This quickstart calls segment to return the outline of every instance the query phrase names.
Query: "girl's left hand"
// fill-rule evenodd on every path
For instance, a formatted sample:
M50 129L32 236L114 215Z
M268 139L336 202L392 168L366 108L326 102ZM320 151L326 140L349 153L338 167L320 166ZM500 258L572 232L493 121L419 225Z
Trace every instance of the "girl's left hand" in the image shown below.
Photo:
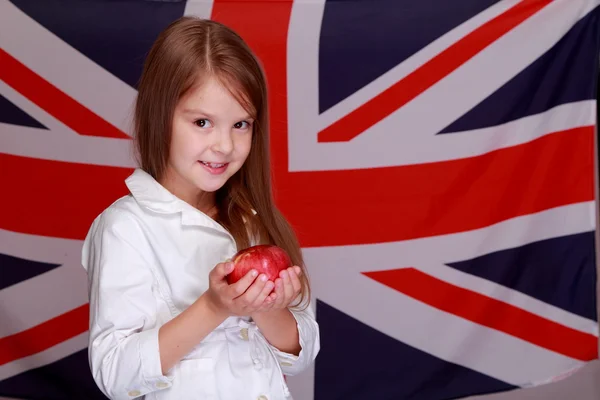
M258 312L263 312L273 310L278 310L286 308L297 298L300 293L302 286L301 282L299 278L302 272L301 268L297 266L294 266L280 272L279 277L274 281L275 286L273 292L266 298Z

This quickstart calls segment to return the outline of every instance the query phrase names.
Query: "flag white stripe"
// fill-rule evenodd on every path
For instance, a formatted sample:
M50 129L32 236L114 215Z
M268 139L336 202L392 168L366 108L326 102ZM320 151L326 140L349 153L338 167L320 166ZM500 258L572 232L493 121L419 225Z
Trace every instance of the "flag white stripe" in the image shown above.
M446 161L477 156L496 150L526 143L553 133L576 128L594 127L596 104L594 100L585 100L557 106L539 114L524 117L498 126L426 137L419 139L405 139L409 146L402 146L399 141L397 145L388 144L386 151L375 144L384 139L373 140L369 139L353 141L342 145L338 143L322 143L309 149L311 158L304 157L304 170L330 170L384 167ZM337 154L332 158L330 154Z
M431 137L477 105L549 50L569 31L578 20L591 11L592 5L589 0L555 0L498 39L444 78L393 114L388 124L385 120L381 121L381 127L375 126L357 137L356 144L376 143L381 147L390 144L390 132L394 136L394 132L409 140L418 137ZM461 147L467 147L471 137L462 136ZM502 55L510 55L499 62L497 58Z
M497 127L451 135L435 135L496 90L555 44L577 20L590 11L594 5L589 0L557 0L543 9L499 39L432 87L351 141L343 143L317 143L317 133L331 121L324 124L314 99L318 97L318 33L313 32L315 22L309 23L311 36L301 39L299 35L305 35L307 22L317 7L299 7L290 30L288 68L290 171L336 170L379 167L442 161L478 155L496 149L526 142L564 127L571 128L595 120L595 102L586 101L558 107L547 112ZM362 99L363 91L354 94L363 100L340 104L336 116L342 117L370 98ZM444 50L441 46L437 52L417 53L414 57L433 56ZM497 62L498 54L511 54L501 63ZM400 64L397 68L406 68L405 74L413 70L405 66L410 59ZM505 9L507 4L502 2L491 8L497 13L501 4ZM474 19L493 15L487 10ZM524 133L531 125L536 127L532 132ZM481 133L494 133L492 138L481 135ZM402 78L399 74L390 84ZM471 25L467 21L460 29ZM377 87L377 93L386 87ZM550 117L548 122L539 122ZM410 142L410 147L401 144ZM558 124L550 126L550 122Z
M419 268L445 281L500 300L571 328L598 336L598 324L594 321L540 301L514 290L461 272L446 266L444 264L470 259L492 252L516 247L542 240L567 235L593 231L595 226L594 201L551 209L538 213L515 218L481 229L459 233L398 242L352 246L303 248L303 252L307 260L312 281L332 283L340 280L335 278L336 274L344 274L344 278L364 272L412 267ZM387 317L383 312L372 318L381 320L373 326L384 324ZM345 291L344 288L329 288L322 289L331 292ZM319 298L321 293L317 290L316 294Z
M212 12L213 4L213 0L187 0L184 11L184 15L189 16L194 16L207 19L210 19Z
M393 338L448 362L452 362L514 385L523 386L558 375L567 370L583 365L584 362L550 351L507 334L452 315L425 304L361 275L348 273L342 265L331 268L324 268L327 272L315 278L313 284L316 295L326 303ZM343 282L336 278L344 274ZM465 336L465 332L472 332L472 335ZM443 331L443 339L438 335ZM470 351L463 351L467 346ZM338 282L340 286L333 286Z
M41 236L0 229L0 253L29 260L57 264L64 264L70 262L80 262L81 256L82 240L66 239L48 236Z
M387 72L339 103L324 112L319 117L319 130L324 129L350 112L358 108L395 84L453 45L479 28L521 2L523 0L510 0L508 1L500 1L479 13L438 38Z
M87 276L85 271L81 266L81 251L82 241L62 239L17 233L4 230L0 230L0 253L28 260L61 265L47 272L0 290L0 304L10 304L12 307L4 307L2 311L2 320L11 322L0 324L0 338L21 332L87 303Z
M417 266L417 269L453 285L499 300L505 303L522 309L564 326L569 327L578 331L596 336L598 336L598 324L594 321L569 312L518 291L509 288L495 283L486 279L469 274L442 264L433 264L424 262Z
M134 159L131 140L125 139L73 136L67 133L60 133L37 128L26 127L0 123L0 145L1 153L46 160L109 166L135 168L137 164ZM110 153L110 157L105 156Z
M125 138L111 138L80 135L58 120L2 81L0 81L0 94L49 129L37 128L0 123L0 152L13 155L50 160L89 164L135 168L136 164L135 160L132 140Z
M0 366L0 381L20 374L36 368L42 367L57 361L77 352L87 348L89 333L86 332L69 339L41 352L13 361Z
M358 108L384 91L473 31L517 4L521 0L502 0L466 21L437 39L398 65L321 114L316 99L319 99L319 53L320 33L325 4L325 0L300 1L296 0L292 9L288 37L287 67L288 105L288 139L290 147L289 163L290 169L296 171L311 170L307 164L305 155L317 150L318 146L331 147L329 143L317 145L316 139L319 131L350 112ZM323 157L319 156L315 170L327 170ZM318 157L311 156L312 161Z
M85 273L81 267L71 264L67 264L4 289L0 291L0 304L6 305L10 304L10 307L2 307L2 321L9 321L0 325L0 338L8 336L24 331L83 305L88 302L87 291L87 281Z
M47 112L43 109L10 86L3 81L0 80L0 94L24 112L43 125L50 131L56 130L72 136L78 136L79 134Z
M136 90L91 60L47 29L7 0L2 0L0 4L0 47L37 74L90 110L125 133L130 135L131 119Z

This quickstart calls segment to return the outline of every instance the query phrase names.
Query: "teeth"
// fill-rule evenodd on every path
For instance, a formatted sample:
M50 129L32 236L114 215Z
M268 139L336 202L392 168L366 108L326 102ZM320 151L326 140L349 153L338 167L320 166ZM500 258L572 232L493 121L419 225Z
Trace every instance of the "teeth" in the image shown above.
M202 161L201 161L203 164L208 166L212 168L220 168L224 166L226 165L224 163L220 164L214 163L210 163Z

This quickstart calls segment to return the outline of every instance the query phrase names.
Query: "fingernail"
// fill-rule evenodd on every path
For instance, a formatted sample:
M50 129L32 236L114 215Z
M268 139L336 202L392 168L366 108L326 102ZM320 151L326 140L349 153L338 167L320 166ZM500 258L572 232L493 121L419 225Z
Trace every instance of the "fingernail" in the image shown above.
M258 274L259 273L255 270L252 270L251 275L251 276L256 277Z
M301 275L302 273L302 269L300 267L296 266L294 269L294 271L295 271L297 275Z
M265 276L264 274L260 276L260 280L264 282L265 281L267 280L266 274Z

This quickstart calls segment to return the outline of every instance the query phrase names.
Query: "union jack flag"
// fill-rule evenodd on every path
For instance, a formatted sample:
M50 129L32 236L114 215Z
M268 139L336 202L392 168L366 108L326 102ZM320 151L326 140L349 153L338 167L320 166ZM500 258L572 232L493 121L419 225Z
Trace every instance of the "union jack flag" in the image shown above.
M288 380L297 400L374 399L448 399L538 385L564 377L598 356L595 235L594 145L600 27L600 0L472 0L436 1L246 0L130 1L0 0L0 162L4 187L0 219L0 396L37 399L103 398L90 377L87 358L87 282L79 261L82 241L94 217L126 191L123 181L134 168L130 139L132 106L144 56L158 33L175 18L192 14L221 21L238 31L262 59L270 85L272 145L277 202L298 232L311 274L323 348L313 370Z

